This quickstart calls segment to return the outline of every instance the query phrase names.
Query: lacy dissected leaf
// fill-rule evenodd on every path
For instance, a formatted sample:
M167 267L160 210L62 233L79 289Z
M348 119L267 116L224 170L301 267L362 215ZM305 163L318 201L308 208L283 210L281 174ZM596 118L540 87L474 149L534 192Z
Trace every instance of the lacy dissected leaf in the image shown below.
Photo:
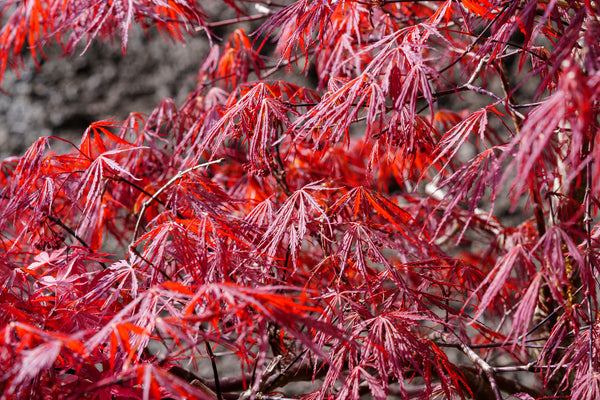
M361 398L360 392L360 388L363 383L366 382L373 398L377 400L382 400L387 398L385 388L379 380L367 371L373 366L366 363L353 368L347 377L342 388L337 394L336 398L345 399L357 400Z
M565 365L568 371L575 376L571 384L572 395L582 399L589 400L596 398L600 393L600 380L596 369L596 362L594 361L600 352L600 349L597 343L598 333L598 327L595 323L594 326L587 330L578 332L560 360L560 365Z
M112 265L107 269L102 271L96 275L90 284L90 290L86 293L85 298L94 299L102 299L102 308L108 308L128 291L130 298L135 298L138 294L138 283L140 279L141 271L134 269L134 262L129 262L125 260L120 260Z
M388 35L363 50L365 54L376 49L377 53L360 75L349 80L337 78L329 81L328 92L317 105L301 116L294 122L293 129L296 134L296 141L308 141L317 149L339 142L348 143L350 126L364 115L367 126L367 138L389 137L387 144L390 149L405 143L407 153L415 153L415 144L419 141L412 137L418 135L416 116L417 98L422 95L431 108L433 103L432 91L429 76L437 77L435 70L429 66L418 49L425 48L428 38L438 33L429 26L406 28ZM388 108L398 111L387 118ZM393 103L390 108L387 103L388 99ZM397 136L402 138L394 141Z
M457 242L460 241L476 214L481 218L489 220L493 224L491 215L494 207L497 194L496 190L501 179L499 171L499 161L496 153L499 149L497 146L484 151L462 166L454 173L439 184L439 188L442 192L434 192L431 196L444 196L438 207L444 209L443 217L438 223L434 236L437 237L450 219L456 220L457 215L456 210L460 204L468 204L468 208L461 222L462 226ZM477 208L485 195L491 191L489 198L489 212L485 213ZM440 194L447 190L446 194Z
M288 104L292 102L301 102L313 96L295 85L279 82L268 84L260 82L250 85L243 86L230 96L227 103L227 109L204 135L199 143L198 151L210 150L214 155L221 146L231 144L247 146L250 165L251 170L263 169L270 170L275 168L276 146L279 141L280 136L286 132L291 124L290 118L298 112Z
M416 114L412 120L406 107L397 112L397 120L391 123L391 127L375 135L375 140L371 152L367 169L367 175L385 174L387 168L391 168L394 172L396 179L401 183L409 179L416 180L423 174L433 167L441 170L442 160L434 160L434 143L437 133L426 119ZM375 175L373 179L379 178Z
M162 305L159 301L161 293L154 293L146 291L111 315L104 322L85 343L86 354L93 354L97 357L101 355L103 361L107 361L106 367L114 371L138 363L152 332L153 326L151 322L157 318L160 310L158 307Z
M268 19L260 28L257 32L259 35L265 33L269 36L278 28L283 27L279 40L278 50L285 57L290 58L294 53L294 49L300 45L300 51L307 55L310 48L321 40L324 33L329 23L329 17L333 11L329 0L324 0L312 1L308 0L299 0L287 6ZM314 31L318 33L318 37L313 39Z
M498 259L496 264L471 297L476 294L479 295L482 288L486 287L485 291L481 296L477 306L477 310L472 318L475 322L487 309L499 292L506 289L506 285L512 271L518 263L531 263L531 259L528 253L521 245L517 245L508 252L502 257Z
M50 394L54 384L52 370L59 374L66 373L70 367L83 360L85 352L79 336L71 336L46 332L33 326L21 323L14 323L3 328L5 339L0 342L1 353L5 355L9 344L9 336L13 340L20 339L20 343L9 364L5 356L0 356L0 362L3 366L2 381L3 396L21 398L35 392ZM97 377L94 372L85 368L79 368L80 377L76 377L70 382L65 382L65 390L74 390L74 385L84 379Z
M341 1L334 4L328 21L330 25L329 29L320 31L322 36L316 44L314 53L315 65L319 79L319 87L324 87L330 78L346 78L350 79L360 74L372 58L371 54L362 51L369 43L374 36L379 35L383 36L388 34L398 27L397 21L394 17L402 12L395 7L390 7L386 10L366 6L357 2ZM291 44L286 41L287 36L294 34L294 24L291 22L286 24L279 38L278 49L284 57L290 58ZM371 25L371 29L367 31L360 28L366 24ZM306 48L305 42L301 42L300 47Z
M276 258L280 256L284 243L288 247L294 262L296 262L300 248L303 242L308 239L309 234L322 235L322 228L326 230L329 222L322 203L311 192L319 192L327 189L319 181L305 186L292 194L279 209L275 217L264 234L262 239L258 247L260 251L264 251L266 255L272 258Z
M548 283L548 289L555 301L563 306L565 314L570 316L572 312L572 294L575 290L572 286L573 275L578 274L582 279L587 293L596 293L595 285L590 280L594 273L594 264L589 262L590 258L586 257L581 249L574 240L573 234L559 225L555 225L546 232L539 240L534 249L541 252L542 269L545 279Z
M166 190L165 206L177 215L191 218L201 216L205 216L209 215L215 218L226 218L235 213L235 201L224 192L222 187L204 175L192 171L189 172Z
M141 148L124 148L104 152L95 159L89 161L79 180L78 188L72 200L74 206L79 200L84 199L83 205L81 205L81 214L80 221L77 227L77 232L79 236L90 240L93 234L102 229L104 225L104 211L102 205L104 194L107 188L107 181L111 179L116 180L123 178L133 181L137 179L131 173L120 166L111 156L121 156L124 152L135 151Z
M485 145L485 134L488 127L488 117L487 115L490 110L486 107L479 110L471 114L460 122L455 120L456 117L452 115L446 116L442 113L436 113L436 122L440 122L445 125L449 124L451 128L446 131L436 146L435 152L436 156L435 163L444 159L450 160L454 158L463 144L467 141L472 133L476 133L483 144ZM444 167L448 166L449 160ZM489 107L493 110L493 107Z
M527 289L521 298L512 320L511 329L512 335L511 337L515 345L521 340L521 345L525 347L527 334L526 336L525 334L529 328L534 316L535 310L538 303L539 294L542 281L542 274L536 274L532 281L527 285Z
M179 111L177 119L173 122L177 127L180 139L173 143L174 151L174 157L178 158L182 158L182 165L196 165L207 155L205 149L213 143L207 143L205 140L213 125L220 120L224 113L229 93L220 88L212 87L206 93L200 94L195 92L190 95ZM171 142L166 141L165 146Z
M360 223L348 223L335 253L339 258L339 270L338 274L341 280L347 284L351 284L357 289L366 289L368 293L373 294L386 284L386 279L391 278L398 287L405 289L406 285L405 278L392 264L387 254L391 250L395 253L394 257L404 261L422 257L421 250L412 243L408 243L402 236L387 231L380 226Z
M236 87L241 83L247 83L250 73L251 68L259 80L260 78L260 72L264 67L263 61L257 51L252 48L252 44L250 40L246 35L243 29L236 29L230 36L217 63L214 79L222 81L224 86L232 88Z
M378 223L384 225L387 223L391 224L395 229L395 234L398 234L411 241L416 239L411 231L416 228L414 219L409 214L396 204L378 192L363 186L359 186L350 190L341 197L336 202L331 208L331 213L343 213L353 221L361 221Z
M197 280L201 280L203 276L207 273L207 264L202 262L200 255L196 253L198 238L181 223L176 221L168 221L158 225L137 240L135 244L144 243L144 249L142 253L142 258L151 264L147 268L151 267L152 282L156 282L161 271L172 273L176 273L179 268L185 268L193 274ZM169 268L171 259L176 260L175 268Z
M402 382L411 367L418 374L425 378L427 387L426 392L431 393L432 389L431 383L427 378L427 372L429 368L434 369L438 375L443 388L447 396L451 397L452 388L458 388L464 381L460 373L454 367L436 344L418 337L415 333L428 320L439 323L436 318L418 313L401 311L391 311L366 320L362 323L362 327L368 332L361 347L361 357L372 362L378 371L388 371L393 374L400 384L402 392L406 393ZM381 386L387 389L388 376L380 375L378 379Z
M45 170L43 167L46 161L46 155L45 153L49 146L49 138L45 137L41 137L32 144L20 159L12 175L12 182L7 196L19 198L18 190L27 190L39 177L39 173Z
M511 187L520 195L525 189L524 185L528 180L534 170L540 175L559 179L559 183L563 188L567 188L591 159L585 157L585 144L590 140L592 133L590 129L591 118L595 118L595 113L591 110L590 105L599 94L596 83L590 86L593 80L584 76L578 66L567 60L565 72L561 77L558 90L541 105L528 115L519 134L509 143L509 150L514 149L514 158L511 162L510 166L503 171L503 180L507 181L514 169L516 176ZM562 164L570 172L566 175L554 161L559 158ZM569 126L569 134L564 130L563 126ZM507 155L513 152L507 151Z
M61 244L63 238L61 228L56 225L56 221L53 216L56 205L55 200L58 196L58 187L61 182L49 177L34 180L28 188L32 191L28 193L23 192L16 194L5 202L2 214L1 214L5 222L12 221L12 227L18 230L15 234L15 238L25 237L29 237L32 246L43 250L48 249L54 249ZM9 232L9 226L4 227L5 232Z

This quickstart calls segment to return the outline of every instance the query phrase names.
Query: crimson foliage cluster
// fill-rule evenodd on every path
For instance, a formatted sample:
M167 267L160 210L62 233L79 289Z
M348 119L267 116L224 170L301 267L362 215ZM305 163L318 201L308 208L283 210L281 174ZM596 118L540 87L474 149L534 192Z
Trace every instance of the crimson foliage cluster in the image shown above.
M600 87L600 3L590 0L460 0L416 1L302 0L285 2L224 0L236 17L221 21L208 18L210 3L191 0L9 0L0 2L0 75L21 68L27 50L36 62L50 43L72 53L78 44L119 36L125 52L129 28L135 23L181 41L189 34L207 36L212 48L199 68L197 89L180 105L167 98L149 115L133 113L124 121L93 122L66 154L55 154L51 146L58 138L41 137L22 155L0 163L0 389L2 399L148 399L152 398L249 399L253 398L356 399L363 398L600 399L600 351L598 309L600 146L597 142ZM516 219L494 205L500 198L522 214ZM227 24L233 28L227 38L218 38L210 29ZM307 73L317 76L314 86L299 84ZM255 31L244 30L250 20L258 24Z

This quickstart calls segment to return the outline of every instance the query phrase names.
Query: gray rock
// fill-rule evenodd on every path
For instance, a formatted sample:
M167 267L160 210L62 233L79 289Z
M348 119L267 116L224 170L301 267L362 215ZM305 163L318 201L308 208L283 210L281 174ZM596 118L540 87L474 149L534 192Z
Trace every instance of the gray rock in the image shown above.
M95 40L87 51L81 54L81 48L74 55L62 57L61 48L56 44L44 50L48 58L41 60L39 71L29 55L25 55L25 68L17 74L9 70L5 75L0 96L0 157L22 154L31 143L41 136L54 135L77 141L91 122L107 118L124 119L131 112L149 113L164 97L173 97L178 105L196 87L196 74L209 47L204 34L186 38L186 44L166 40L157 32L144 33L141 28L135 27L131 30L126 54L124 57L118 37L112 44Z

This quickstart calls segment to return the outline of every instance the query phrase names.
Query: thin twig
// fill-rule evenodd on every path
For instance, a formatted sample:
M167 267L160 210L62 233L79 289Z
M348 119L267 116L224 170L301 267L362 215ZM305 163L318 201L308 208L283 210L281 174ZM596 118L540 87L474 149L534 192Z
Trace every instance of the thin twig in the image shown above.
M500 342L485 343L475 344L469 344L470 349L478 349L499 348L506 347L516 345L523 342L519 339L514 341ZM541 337L539 338L533 338L524 340L527 343L545 341L549 339L545 337ZM460 346L455 343L439 343L438 345L441 347L454 347L456 348Z
M453 66L457 63L468 54L472 51L479 41L486 35L488 31L491 27L500 17L504 13L510 4L508 2L499 13L495 16L493 20L488 23L482 31L473 42L461 55L439 71L440 74L444 72Z
M265 387L260 392L270 392L273 387L280 387L285 385L284 381L289 375L289 373L292 367L307 351L306 349L301 352L284 368L276 375L273 376L272 379L268 379L265 383Z
M463 353L485 374L488 380L496 400L503 400L503 398L498 387L495 377L495 372L493 367L492 367L476 353L473 350L469 345L464 342L461 338L454 334L455 340L448 340L451 342L455 342ZM444 332L443 337L450 339L450 334Z
M63 223L61 219L53 216L44 212L43 215L51 221L62 228L70 235L75 239L85 248L91 252L92 250L85 240L78 235L76 233L72 228ZM99 262L103 269L109 268L103 262ZM10 198L3 194L0 197L1 198L9 200ZM32 205L27 205L28 209L33 209Z
M463 85L466 89L471 90L479 94L481 94L489 96L495 99L499 102L500 102L504 103L511 112L515 113L515 115L522 119L525 119L525 116L517 110L512 107L512 105L506 103L505 99L503 99L492 92L482 88L466 83L468 84Z
M56 224L63 228L66 231L81 244L88 250L91 252L92 250L90 246L68 226L63 223L60 219L52 216L53 215L46 214L46 217ZM103 269L108 269L107 265L103 262L99 262L99 263Z
M223 400L223 399L220 388L219 377L215 359L215 356L208 342L206 340L205 344L207 352L208 352L212 367L213 371L214 379L215 390L218 400Z
M221 162L225 160L222 158L220 159L211 161L201 164L195 166L179 172L164 185L155 192L150 199L146 200L142 205L136 223L133 235L132 240L129 246L130 249L134 247L135 240L138 234L142 219L146 209L153 201L157 200L157 197L164 192L167 188L187 174L197 169Z
M511 87L510 81L507 75L506 69L502 60L499 60L498 63L498 68L497 66L499 72L501 85L505 96L505 106L509 113L515 127L515 132L518 134L520 131L520 125L524 118L522 114L520 115L515 112L514 104L516 103L514 100L513 91Z
M542 370L553 370L559 368L569 368L570 364L543 365L538 366L536 360L525 365L504 366L500 367L493 367L494 372L498 373L509 372L518 372L522 371L529 372L538 372Z
M524 336L526 337L528 336L538 329L554 316L559 311L564 309L564 304L561 304L555 308L541 321L538 323L527 332ZM581 285L573 295L577 295L583 288ZM520 340L523 336L521 336L521 337L516 340Z
M274 11L269 11L269 12L251 15L243 17L234 18L220 21L212 22L207 23L202 26L195 27L196 32L200 32L206 28L214 28L219 27L236 24L237 23L254 21L266 18L277 13Z
M273 176L275 177L276 181L281 188L289 198L292 194L286 179L286 171L284 167L283 162L281 158L279 149L279 145L275 145L275 155L274 159L277 165L273 172Z

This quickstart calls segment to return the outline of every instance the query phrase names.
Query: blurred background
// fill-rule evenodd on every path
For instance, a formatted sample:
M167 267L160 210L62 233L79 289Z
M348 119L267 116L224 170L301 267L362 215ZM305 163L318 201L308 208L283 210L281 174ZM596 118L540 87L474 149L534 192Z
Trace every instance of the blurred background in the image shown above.
M131 28L126 55L122 51L120 37L115 37L113 43L94 40L89 48L82 55L83 45L72 55L63 56L61 47L55 43L43 50L48 58L40 60L40 69L37 68L27 49L24 50L24 67L18 74L8 69L1 84L0 101L0 158L23 154L27 147L40 136L60 136L78 142L83 132L91 122L108 118L122 120L131 112L149 113L164 97L172 97L178 106L196 86L196 74L210 48L204 32L186 38L186 43L174 42L163 37L155 30L144 32L135 24ZM220 18L231 13L221 4L213 4L209 13ZM227 38L226 29L213 32Z

